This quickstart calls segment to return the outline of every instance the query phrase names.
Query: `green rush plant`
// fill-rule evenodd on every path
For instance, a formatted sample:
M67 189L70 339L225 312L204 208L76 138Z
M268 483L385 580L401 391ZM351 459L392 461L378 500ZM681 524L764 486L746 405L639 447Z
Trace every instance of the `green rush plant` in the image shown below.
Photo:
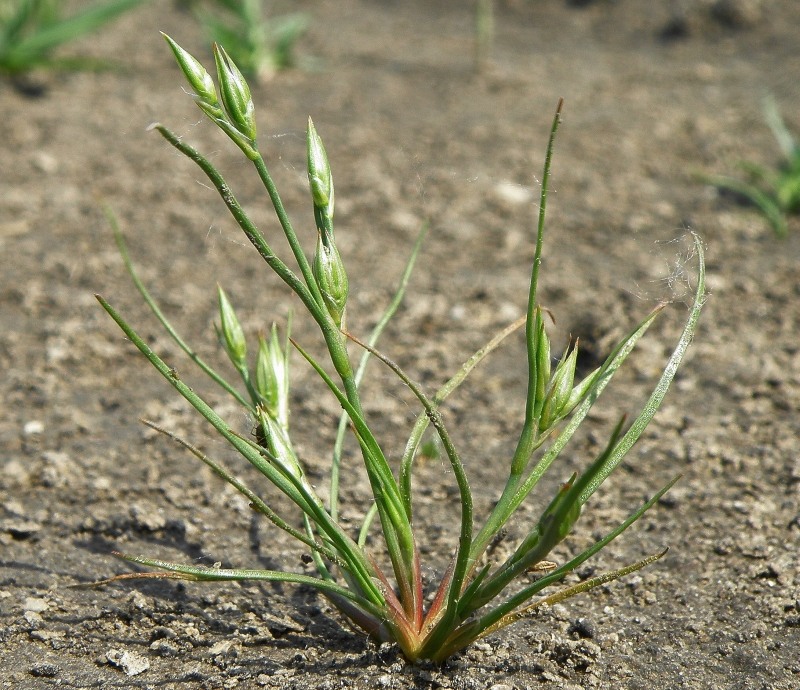
M295 66L294 46L309 24L309 16L303 13L293 13L266 17L263 8L264 0L190 0L189 5L211 41L226 46L229 54L237 66L247 77L261 81L269 80L277 71Z
M52 56L53 51L60 46L96 30L125 12L139 5L144 0L108 0L93 4L69 16L63 16L61 10L62 0L0 0L0 72L12 76L22 74L38 67L69 69L95 68L103 66L97 61L84 58L57 58Z
M694 334L705 296L702 246L695 237L699 269L696 292L683 332L646 404L630 425L623 418L614 428L604 449L564 481L507 558L495 560L492 545L513 515L552 466L628 355L662 310L663 304L646 316L595 371L580 380L576 377L577 343L554 363L545 326L546 312L537 299L550 168L561 103L554 118L546 154L526 316L496 335L431 396L374 345L401 300L422 238L417 240L396 295L372 333L363 341L345 329L349 280L334 237L334 185L324 145L310 118L307 131L307 170L318 239L310 262L286 213L257 142L254 106L245 79L222 47L214 46L217 83L193 56L165 37L194 93L195 104L241 149L263 183L291 252L295 269L278 256L270 240L253 223L218 170L202 154L160 123L151 127L200 167L264 262L291 288L319 328L331 361L325 366L275 326L260 338L254 356L248 356L248 342L231 303L222 289L218 292L220 342L241 379L241 388L233 385L194 352L171 325L135 273L118 229L116 234L125 263L139 291L167 332L199 368L231 395L258 424L254 437L242 436L167 364L108 302L98 295L99 302L149 362L231 445L294 505L294 517L262 498L224 466L170 432L162 430L245 496L254 509L309 549L316 575L276 570L225 569L167 562L146 557L120 555L128 561L157 569L156 573L120 575L113 579L147 576L203 581L250 580L305 584L326 597L350 622L378 641L394 641L409 661L427 659L440 662L472 642L536 612L541 606L557 602L635 571L660 558L665 550L616 570L557 588L564 578L616 538L651 508L676 480L670 482L592 545L560 565L548 559L553 549L572 532L583 507L637 441L659 407ZM508 460L495 460L497 470L507 472L506 483L485 522L476 524L467 472L438 408L480 361L517 328L524 325L527 350L527 400L516 449ZM461 497L452 519L461 526L453 553L437 584L423 582L412 492L414 459L429 424L438 437ZM329 495L321 496L310 482L291 436L289 409L289 353L294 347L344 409L332 455ZM384 444L376 437L363 409L359 388L369 356L380 360L416 396L422 411L411 431L397 468L390 465ZM375 501L353 534L340 523L340 457L348 432L358 446ZM374 542L368 527L377 515L383 544ZM362 352L356 364L352 351Z
M800 145L787 128L773 99L768 97L764 102L764 110L765 118L777 142L783 158L782 162L775 171L745 160L739 164L747 176L746 180L728 176L701 174L697 176L700 181L741 197L755 206L766 219L778 237L785 237L788 232L787 215L800 213Z

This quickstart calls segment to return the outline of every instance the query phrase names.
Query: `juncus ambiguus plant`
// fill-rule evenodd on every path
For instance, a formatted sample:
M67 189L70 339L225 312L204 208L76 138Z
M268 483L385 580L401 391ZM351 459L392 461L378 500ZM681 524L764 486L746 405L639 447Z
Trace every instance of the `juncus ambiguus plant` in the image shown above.
M739 164L749 178L745 180L729 176L700 174L698 178L703 182L741 197L756 207L766 219L778 237L786 237L788 233L788 215L795 215L800 212L800 144L786 126L774 98L766 98L763 107L767 123L772 131L784 159L776 170L771 170L752 162L744 161Z
M61 0L0 0L0 72L13 76L22 74L39 67L66 69L98 68L104 65L98 61L85 58L55 58L52 54L55 49L87 33L97 30L123 13L141 4L142 0L108 0L91 4L68 16L62 16Z
M553 591L566 576L620 535L658 501L674 480L585 550L560 565L547 559L553 549L571 533L586 502L621 461L654 416L692 339L705 296L702 246L695 238L699 270L694 300L683 332L643 410L627 426L624 419L615 426L604 449L564 482L507 558L494 562L490 547L511 517L555 461L632 349L662 309L656 308L630 332L597 369L581 379L576 376L577 344L553 365L543 309L537 299L551 158L562 105L556 110L546 155L526 316L493 338L431 396L374 345L401 300L420 242L418 238L397 293L373 332L363 341L345 330L349 281L334 235L334 184L323 142L309 119L307 135L308 176L317 231L316 253L309 262L287 215L258 146L253 105L246 82L221 46L214 46L217 84L199 63L170 38L166 38L203 111L232 139L254 166L269 197L296 264L292 269L251 221L217 169L195 149L159 123L153 126L169 143L196 163L216 188L236 222L270 268L292 289L320 329L335 375L289 337L281 338L276 326L259 340L252 369L245 335L229 298L219 289L219 338L242 381L243 393L197 356L178 334L137 277L118 231L118 243L135 284L166 330L200 368L239 402L258 424L254 440L238 433L163 361L105 299L97 298L133 343L178 392L297 508L300 521L260 497L227 469L185 441L164 430L247 498L253 508L307 547L318 574L314 576L287 571L207 568L126 555L124 559L158 569L163 576L197 580L263 580L310 585L332 602L341 614L378 641L395 641L407 659L441 661L476 640L535 612L541 605L557 602L639 569L663 556L663 551L622 568ZM477 525L466 470L438 407L510 332L524 325L527 349L527 395L524 420L513 456L497 464L507 472L506 484L485 522ZM427 427L432 426L454 475L459 495L453 518L461 526L451 559L427 601L415 529L412 484L414 461ZM330 494L322 497L310 482L292 443L289 415L289 351L294 347L313 368L344 410L331 461ZM422 408L397 468L392 467L363 410L359 387L368 357L376 357L411 390ZM360 531L352 533L338 521L341 447L348 432L356 439L374 498L373 507L365 512ZM369 539L369 525L377 515L383 547ZM356 365L348 351L348 341L355 341L363 354ZM381 547L385 550L389 566L374 556Z
M241 70L249 77L261 81L269 80L277 71L294 66L295 62L294 48L297 41L306 30L310 22L309 17L301 12L265 17L263 0L185 0L202 25L209 40L225 45Z

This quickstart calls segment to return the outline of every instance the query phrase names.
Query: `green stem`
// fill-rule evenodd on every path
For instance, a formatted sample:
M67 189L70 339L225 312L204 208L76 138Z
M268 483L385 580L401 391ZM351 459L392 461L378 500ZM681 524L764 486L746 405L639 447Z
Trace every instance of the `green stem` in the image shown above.
M482 621L478 621L457 631L451 639L434 655L433 660L441 662L461 649L472 643L524 618L531 616L536 610L545 605L550 606L587 591L635 572L660 559L667 553L666 549L661 552L654 554L628 566L602 574L558 591L531 604L519 611L513 611L478 632Z
M472 550L472 558L477 561L481 556L490 542L536 485L569 441L614 375L664 307L660 306L651 312L614 350L603 365L594 384L587 393L586 399L575 409L564 427L524 480L520 477L511 476L483 528L475 538Z
M231 431L227 424L207 403L182 381L175 370L166 364L101 296L96 295L98 301L136 347L171 385L243 456L283 493L318 524L321 530L348 563L362 590L377 605L385 604L383 596L373 580L374 572L361 551L324 509L320 500L313 491L300 484L297 478L283 473L249 443Z
M537 364L538 350L538 340L536 331L537 295L539 272L541 265L548 191L555 137L560 123L563 99L559 99L551 129L546 153L542 180L535 252L532 266L527 309L526 336L528 371L528 387L524 425L511 464L510 476L517 478L521 476L525 466L537 445L537 422L535 412L537 396L538 368Z
M611 473L632 447L636 443L659 409L694 336L701 311L705 301L705 264L702 243L697 235L694 235L694 244L698 260L698 281L692 308L677 345L669 359L657 384L642 411L625 434L615 446L608 461L582 492L580 498L581 504L585 503L588 499Z
M128 252L127 247L115 216L109 207L105 207L104 211L113 231L117 245L126 268L135 286L148 306L162 325L167 333L198 367L214 381L237 400L245 408L254 414L254 408L241 393L229 383L209 365L183 340L166 317L139 277Z
M333 595L353 602L379 620L383 618L385 613L382 607L342 586L330 581L300 574L281 571L266 570L210 568L203 566L191 566L137 556L132 556L118 553L117 555L127 561L159 569L182 576L181 579L196 581L242 581L246 580L257 581L282 582L309 586L327 595ZM141 574L132 574L128 577L122 575L111 579L132 579Z
M434 406L438 408L441 404L452 392L456 390L478 364L501 344L510 335L525 323L526 317L521 317L494 336L491 340L468 359L462 366L459 371L440 388L433 397L431 401ZM425 431L430 423L428 415L420 415L417 419L407 442L401 464L399 484L407 512L411 519L412 513L412 470L416 452Z
M259 154L255 162L257 170L265 170L266 178L262 178L302 272L307 285L303 283L273 251L262 234L251 221L233 194L225 180L212 164L195 149L183 141L175 134L158 123L153 126L170 144L198 165L215 187L237 223L268 265L298 296L320 327L333 364L342 380L349 400L360 411L361 407L344 339L325 308L308 262L303 253L278 194Z
M676 477L630 515L622 523L571 560L524 588L505 601L463 626L461 632L456 631L450 640L461 637L464 644L483 636L484 632L498 622L516 611L532 597L544 589L560 581L564 576L573 571L601 550L630 527L662 497L675 483L680 477ZM462 619L466 618L486 602L474 600L462 607Z
M392 300L371 332L367 341L370 346L374 347L391 319L402 303L415 263L429 226L425 224L418 235ZM339 477L344 440L349 418L347 414L343 412L340 418L333 453L333 459L331 471L330 506L329 512L334 520L338 520L339 490ZM355 375L355 383L358 388L364 376L371 353L365 349L360 360ZM411 519L410 513L407 509L409 520Z
M321 554L342 568L347 568L347 564L340 560L336 554L324 545L313 539L313 535L307 536L287 523L258 496L236 477L229 472L221 465L212 459L197 448L172 432L148 420L140 420L146 425L158 432L167 436L189 451L210 468L215 474L228 483L248 499L252 508L260 512L279 528L306 545L314 552Z
M369 351L391 369L410 389L422 405L430 421L440 438L451 465L459 489L461 509L461 523L459 540L452 577L448 591L446 609L441 619L436 625L423 646L420 656L425 656L425 650L434 649L447 634L457 613L457 600L461 593L463 584L470 567L470 547L472 539L473 507L472 494L462 462L445 426L441 415L433 401L428 398L417 384L407 376L397 364L378 351L348 334L351 339Z
M413 592L412 585L415 571L416 549L413 531L404 509L397 484L384 454L363 416L362 412L350 402L346 393L341 390L323 368L293 339L292 343L325 383L337 399L352 422L354 431L361 448L367 474L381 519L383 533L398 582L403 592Z
M313 274L311 267L289 218L273 180L263 158L260 154L253 162L264 187L268 193L277 217L307 286L314 297L320 310L325 310L322 296ZM311 312L319 322L317 313L315 309Z
M306 286L272 250L261 232L256 228L239 203L225 180L216 168L193 147L183 142L176 134L159 124L155 124L150 127L155 129L174 147L197 165L206 175L219 194L234 219L261 256L270 267L300 298L311 314L317 319L319 312L319 306L314 296Z

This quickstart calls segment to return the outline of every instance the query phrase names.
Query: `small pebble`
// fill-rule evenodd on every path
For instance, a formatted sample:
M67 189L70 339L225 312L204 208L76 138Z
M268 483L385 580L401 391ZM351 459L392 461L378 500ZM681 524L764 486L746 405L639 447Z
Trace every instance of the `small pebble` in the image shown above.
M48 609L49 605L45 599L40 598L28 597L25 601L23 607L25 611L28 611L40 613Z
M43 422L39 420L32 420L25 423L23 427L23 434L27 436L36 435L40 434L44 432L45 427Z
M33 665L29 669L30 675L37 677L52 678L58 675L61 670L59 666L52 663L42 662Z
M116 649L110 649L106 654L107 660L113 665L119 668L128 676L138 675L148 670L150 665L148 660L144 657L130 652Z

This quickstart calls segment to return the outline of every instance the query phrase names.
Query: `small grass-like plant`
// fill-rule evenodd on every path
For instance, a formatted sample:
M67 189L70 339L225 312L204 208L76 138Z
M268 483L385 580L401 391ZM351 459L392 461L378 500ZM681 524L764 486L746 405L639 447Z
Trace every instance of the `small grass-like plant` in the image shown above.
M219 193L236 222L272 271L292 289L311 318L317 323L329 355L329 366L319 362L288 335L280 336L276 326L259 339L254 357L248 358L248 344L232 303L221 288L218 293L220 342L241 379L241 388L233 385L194 352L180 336L137 277L119 232L117 238L126 264L140 292L168 333L199 368L233 397L258 425L253 436L240 434L167 364L108 302L98 295L100 303L157 371L253 466L294 505L294 517L257 494L225 467L183 439L152 424L188 450L246 497L252 508L307 547L317 576L288 571L229 569L166 562L147 557L119 555L158 572L123 574L111 580L145 576L203 581L254 580L308 585L327 598L349 621L376 640L396 642L406 659L443 661L472 642L536 612L543 605L555 603L635 571L660 558L665 550L616 570L557 588L564 578L615 539L651 508L676 480L671 481L590 546L561 564L552 561L551 551L571 533L584 505L624 458L656 413L693 337L705 296L702 246L695 237L699 272L694 300L680 339L641 412L628 425L624 418L615 426L604 449L563 482L508 557L498 560L492 547L512 516L552 466L612 378L664 306L659 306L638 323L597 369L578 381L576 377L577 343L553 363L545 324L547 312L537 301L550 166L562 104L558 105L546 153L526 315L489 341L431 396L374 345L401 300L422 238L417 241L396 295L365 341L346 331L348 277L334 237L334 183L323 142L309 118L307 134L307 169L317 233L315 254L310 262L289 219L257 143L254 107L246 80L222 47L214 46L217 84L199 62L170 38L166 37L202 111L233 140L253 165L271 201L297 268L291 268L252 221L212 162L160 123L153 126L172 146L196 163ZM467 471L438 408L477 364L518 327L524 326L527 349L527 399L516 449L510 458L493 460L497 472L506 472L506 483L486 520L477 525ZM451 467L460 499L454 506L453 523L460 525L457 542L438 583L425 583L418 545L425 526L415 523L412 484L414 462L429 425L439 439L442 454ZM329 495L321 496L309 479L291 437L289 406L289 353L294 347L344 409L332 455ZM379 359L417 398L422 412L410 432L399 466L393 468L363 409L359 386L369 357ZM374 500L356 533L339 523L340 457L348 432L359 447ZM369 527L377 514L381 539ZM357 365L352 351L362 352Z
M269 80L278 71L294 66L296 61L294 49L298 40L309 26L309 16L303 13L294 13L265 17L263 0L192 0L189 4L211 41L226 46L228 53L237 66L247 77L261 81Z
M785 237L788 233L787 215L800 213L800 145L784 123L774 99L768 97L764 102L765 118L777 142L783 157L782 162L776 170L771 170L752 162L744 161L739 164L748 177L744 180L729 176L700 174L698 178L703 182L739 196L754 205L766 219L778 237Z
M102 67L104 63L80 57L65 58L53 57L53 50L99 28L125 12L141 4L142 0L108 0L93 4L69 16L64 16L61 10L62 0L0 0L0 73L16 77L39 67L63 69L81 69Z

